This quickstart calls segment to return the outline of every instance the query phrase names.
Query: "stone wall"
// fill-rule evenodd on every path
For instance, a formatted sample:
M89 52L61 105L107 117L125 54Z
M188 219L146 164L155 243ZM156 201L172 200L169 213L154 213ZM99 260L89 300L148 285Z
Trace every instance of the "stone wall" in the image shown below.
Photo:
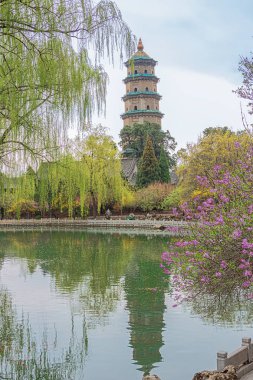
M135 123L139 123L141 124L147 121L147 122L154 123L161 125L161 118L157 116L150 115L146 115L142 116L132 115L134 116L130 116L124 119L124 126L130 126L134 124Z
M143 97L139 97L133 98L126 100L125 105L125 112L136 109L135 108L136 105L137 109L138 110L143 110L148 109L147 106L149 106L149 109L152 110L159 110L159 100L154 98L143 95Z
M153 74L155 75L155 70L154 66L150 65L135 65L133 68L133 70L130 66L128 69L128 75L134 74L134 73L138 74L142 73Z
M146 91L146 89L148 89L147 91L150 91L157 92L157 84L151 80L132 80L134 81L129 81L126 85L126 92L135 92L135 88L136 89L137 89L136 91Z

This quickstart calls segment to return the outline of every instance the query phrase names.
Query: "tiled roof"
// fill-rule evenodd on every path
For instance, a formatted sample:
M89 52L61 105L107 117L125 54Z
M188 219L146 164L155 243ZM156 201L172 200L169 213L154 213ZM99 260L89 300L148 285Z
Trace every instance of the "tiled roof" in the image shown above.
M162 118L164 115L163 113L158 110L142 109L144 110L130 110L122 114L121 116L123 119L129 116L133 115L144 114L148 114L155 115Z
M132 186L136 184L137 172L137 159L135 158L123 158L121 159L122 171L124 176Z

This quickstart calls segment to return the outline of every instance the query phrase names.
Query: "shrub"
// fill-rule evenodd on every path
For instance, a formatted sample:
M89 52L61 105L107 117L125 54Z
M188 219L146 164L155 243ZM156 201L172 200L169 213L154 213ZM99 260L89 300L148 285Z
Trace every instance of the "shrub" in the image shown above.
M182 197L181 190L179 187L172 190L172 192L163 200L162 204L162 208L166 210L168 210L172 208L177 207L180 205Z
M27 213L34 215L39 209L38 203L34 201L30 200L26 200L24 199L17 202L13 203L11 207L7 210L7 213L11 215L15 215L15 214L19 217L24 215Z
M171 193L173 189L173 185L169 184L161 183L154 183L145 188L138 190L135 195L135 208L145 211L159 210L164 209L162 205L165 198Z

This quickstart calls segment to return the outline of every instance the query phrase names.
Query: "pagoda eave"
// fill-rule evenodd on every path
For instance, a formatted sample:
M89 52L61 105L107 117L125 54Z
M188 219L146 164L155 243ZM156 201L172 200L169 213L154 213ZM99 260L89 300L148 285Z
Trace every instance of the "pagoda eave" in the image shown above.
M150 65L155 67L156 66L158 62L153 59L149 57L135 57L125 62L124 64L127 68L133 65L136 66L134 65L138 66L139 65L150 66Z
M135 75L130 75L124 79L123 80L123 81L125 84L130 82L133 81L140 81L147 80L152 81L156 83L158 83L160 79L157 77L153 75L137 74L133 74Z
M123 96L122 99L124 101L131 99L138 98L151 98L159 100L163 97L160 94L152 92L130 92L132 93L128 93Z
M130 117L141 116L154 116L158 117L163 118L164 114L161 112L157 110L130 110L132 111L128 111L122 114L121 117L123 120Z

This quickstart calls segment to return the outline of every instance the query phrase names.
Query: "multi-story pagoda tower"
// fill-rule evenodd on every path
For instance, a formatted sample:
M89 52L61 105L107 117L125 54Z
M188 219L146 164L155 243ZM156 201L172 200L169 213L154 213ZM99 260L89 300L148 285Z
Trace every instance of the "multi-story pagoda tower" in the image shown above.
M147 122L154 123L161 125L161 120L163 116L159 109L159 102L161 98L157 91L157 84L159 80L155 74L155 68L157 61L147 55L144 51L144 47L141 39L139 39L138 50L125 64L127 68L127 76L124 80L126 87L126 93L123 98L122 98L125 104L125 111L121 116L124 122L124 126Z

